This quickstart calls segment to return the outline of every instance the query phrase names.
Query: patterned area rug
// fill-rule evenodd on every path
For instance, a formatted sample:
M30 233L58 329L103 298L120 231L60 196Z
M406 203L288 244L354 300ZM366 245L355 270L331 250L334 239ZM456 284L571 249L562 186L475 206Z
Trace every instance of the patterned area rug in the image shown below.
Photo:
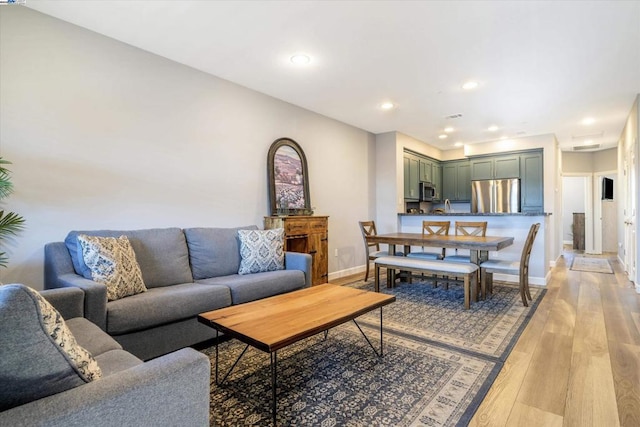
M472 310L464 310L462 290L453 284L448 291L414 280L413 284L403 284L382 292L396 294L397 301L383 309L384 329L384 356L378 359L352 321L330 330L327 339L320 334L278 351L278 425L317 426L444 426L467 425L501 368L506 357L542 298L544 291L532 288L534 300L529 308L523 308L517 288L507 285L494 283L494 296L489 300L472 304ZM223 386L216 386L213 376L211 386L211 426L269 425L271 421L271 399L269 357L266 353L250 348ZM236 340L228 340L220 344L220 372L225 373L245 346ZM359 324L375 346L379 345L379 310L358 318ZM201 351L210 356L213 370L215 359L215 347L210 347ZM373 284L360 281L349 285L365 289L373 288Z
M608 260L603 258L579 257L576 256L573 261L571 268L571 270L578 271L593 272L600 273L613 274L613 270Z

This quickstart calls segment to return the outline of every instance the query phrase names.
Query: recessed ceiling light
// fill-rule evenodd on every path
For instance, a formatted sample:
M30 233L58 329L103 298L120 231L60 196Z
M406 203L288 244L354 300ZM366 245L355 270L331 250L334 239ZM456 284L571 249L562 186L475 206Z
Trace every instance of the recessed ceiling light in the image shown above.
M449 136L445 134L441 134L437 137L440 139L445 139Z
M499 128L499 127L495 125L491 125L493 126L490 126L487 130L491 132L494 132L498 130Z
M585 117L587 118L583 118L581 122L584 125L590 125L594 123L595 121L596 120L592 117Z
M290 60L293 64L300 65L304 65L309 64L311 61L311 57L305 54L296 54L292 56L291 56Z
M463 142L456 142L454 145L454 146L459 147L464 145Z
M466 81L462 86L463 89L467 90L471 90L477 88L479 85L479 83L475 81Z
M444 127L444 132L449 133L453 132L454 130L454 128L452 127L446 127L445 129Z
M395 106L395 104L391 102L382 102L384 103L380 104L380 108L384 110L389 110L394 108Z

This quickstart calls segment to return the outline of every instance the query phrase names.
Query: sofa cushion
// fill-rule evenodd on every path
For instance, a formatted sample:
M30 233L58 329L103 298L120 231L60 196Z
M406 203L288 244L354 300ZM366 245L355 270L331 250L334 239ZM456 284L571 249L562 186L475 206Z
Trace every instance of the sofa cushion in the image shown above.
M191 228L183 229L189 250L190 261L194 279L196 280L233 274L237 274L240 263L240 255L238 235L238 230L257 230L257 226L247 226L235 228Z
M231 297L229 289L223 286L205 286L195 283L186 283L173 286L149 289L147 292L107 303L107 332L111 335L118 335L142 330L193 317L200 313L231 305Z
M164 229L150 229L125 231L115 230L71 231L64 240L71 256L76 273L91 280L91 273L82 258L77 236L81 234L104 237L118 237L124 234L129 239L142 273L143 280L147 288L159 287L183 283L192 282L193 278L189 265L189 256L184 234L180 228L168 228Z
M101 372L96 361L85 349L78 345L59 313L37 292L21 284L0 285L0 337L2 341L0 348L0 376L2 383L0 390L0 411L79 386L100 377Z
M279 270L277 271L258 273L247 275L237 275L239 274L200 280L197 283L209 285L221 285L229 288L231 293L231 298L234 305L284 293L303 288L306 285L304 272L297 270Z
M280 270L284 269L284 229L281 228L266 230L238 230L238 235L240 243L240 250L241 260L238 274L242 275L247 274Z
M107 299L111 301L146 291L141 272L134 252L129 241L125 235L118 238L90 236L79 234L78 238L82 251L82 259L91 272L92 279L96 282L104 284L107 288Z
M98 356L112 350L121 350L122 346L110 336L99 328L97 325L84 318L76 317L65 321L69 329L72 333L77 343L88 351L98 360L98 364L102 367L99 362Z

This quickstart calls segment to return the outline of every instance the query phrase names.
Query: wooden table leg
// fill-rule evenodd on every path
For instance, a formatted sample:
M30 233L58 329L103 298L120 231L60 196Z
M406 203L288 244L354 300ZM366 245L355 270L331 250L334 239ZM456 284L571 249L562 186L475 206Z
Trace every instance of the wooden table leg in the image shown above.
M387 268L387 288L392 288L395 283L395 269L391 269ZM389 251L389 256L395 256L396 249L396 245L394 244L390 244L388 245Z

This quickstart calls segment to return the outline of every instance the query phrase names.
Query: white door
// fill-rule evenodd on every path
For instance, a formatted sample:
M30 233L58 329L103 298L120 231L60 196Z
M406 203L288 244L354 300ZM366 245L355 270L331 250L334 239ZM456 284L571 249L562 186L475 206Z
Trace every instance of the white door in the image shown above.
M625 252L624 256L625 268L629 280L636 283L636 252L637 248L636 235L636 206L637 201L636 170L636 150L635 145L636 141L628 146L625 154L624 165L624 172L626 176L626 195L624 216L625 236Z

